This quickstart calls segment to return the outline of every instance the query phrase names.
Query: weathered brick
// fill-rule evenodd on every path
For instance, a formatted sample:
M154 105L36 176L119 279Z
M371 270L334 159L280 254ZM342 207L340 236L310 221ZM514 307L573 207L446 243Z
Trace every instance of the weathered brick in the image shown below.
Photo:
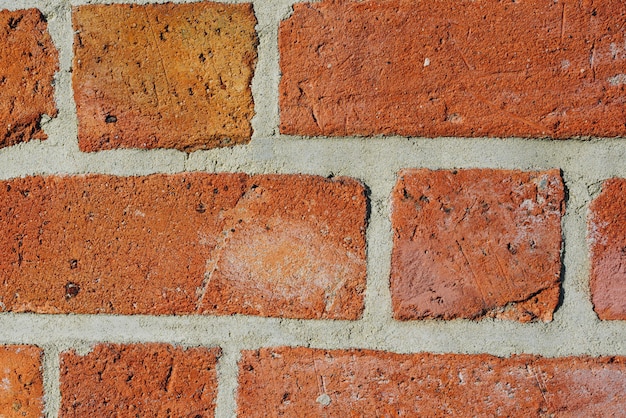
M510 358L500 358L487 355L437 354L412 354L408 355L362 350L328 351L303 348L283 348L244 351L239 367L239 415L247 417L285 416L343 416L347 417L448 416L507 416L511 417L576 416L622 416L626 406L626 359L622 357L601 358L579 357L555 358L549 359L531 356L514 356Z
M590 283L592 300L595 311L601 320L626 320L626 179L614 178L606 181L603 185L601 194L593 201L590 207L588 238L591 250L591 276Z
M391 287L394 317L401 320L429 318L475 318L487 316L520 320L524 322L537 319L550 321L559 299L560 281L561 218L564 205L564 188L559 171L529 172L483 169L433 171L423 169L402 171L393 192L392 219L394 234L391 274Z
M95 347L89 354L82 356L73 351L61 354L61 400L60 417L112 416L205 417L214 415L217 386L216 364L221 352L219 348L194 348L182 349L163 344L141 344L131 345L103 344Z
M365 280L365 241L366 201L364 188L357 181L346 178L327 179L314 176L185 173L139 177L96 175L65 177L29 177L0 182L0 275L4 284L0 289L0 301L4 310L52 313L183 314L187 313L246 314L282 317L356 319L362 311Z
M2 125L0 132L0 148L35 139L45 140L47 136L41 128L40 123L44 114L53 117L58 113L54 101L53 78L58 68L58 54L47 31L47 25L45 19L39 10L35 9L13 11L0 10L0 83L0 118Z
M563 138L580 135L619 136L626 134L626 45L623 31L626 3L621 0L583 1L528 0L522 1L375 0L359 1L328 0L295 5L293 15L281 25L279 39L282 78L280 87L281 133L315 135L354 135L395 134L415 136L510 136Z
M257 37L254 29L256 21L251 4L225 4L200 2L187 4L115 5L86 5L73 8L73 24L75 29L73 83L79 123L79 145L84 152L116 148L174 148L186 151L232 145L248 142L251 136L250 120L254 112L250 84L256 60Z
M41 366L42 351L38 348L33 346L1 346L0 351L0 415L4 417L36 417L43 416L43 380Z

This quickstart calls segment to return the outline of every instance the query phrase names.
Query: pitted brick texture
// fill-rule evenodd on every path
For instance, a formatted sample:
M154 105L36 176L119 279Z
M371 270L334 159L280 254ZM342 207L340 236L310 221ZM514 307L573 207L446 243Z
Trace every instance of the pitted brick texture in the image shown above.
M621 416L626 407L626 363L624 357L599 358L581 357L554 358L550 359L531 356L516 356L509 358L499 358L487 355L436 354L418 354L406 355L362 350L330 351L301 348L276 348L244 352L239 367L239 392L238 401L239 415L248 417L287 416L343 416L347 417L480 416L538 417L551 416Z
M129 345L103 344L95 347L92 352L84 356L72 351L61 354L61 417L93 417L97 416L210 417L214 416L217 383L216 364L221 352L218 348L194 348L182 349L163 344L145 344Z
M390 0L347 1L327 0L321 2L296 4L293 15L281 25L279 39L282 78L280 88L281 132L288 134L332 136L394 134L413 136L510 136L566 138L579 135L622 136L626 134L626 46L623 28L626 15L626 3L620 0L594 1L564 1L542 0L506 1Z
M352 179L293 175L264 175L188 173L139 177L119 177L103 175L64 177L31 177L0 182L0 272L4 285L0 290L1 305L6 311L52 313L185 314L191 313L226 314L237 313L279 317L357 319L362 311L366 272L365 259L366 198L363 186Z
M45 140L47 136L41 128L40 123L44 114L53 117L58 113L54 101L53 78L58 68L58 54L48 33L45 19L39 10L35 9L13 11L0 10L0 148L35 139Z
M225 4L202 2L189 4L115 5L90 5L74 7L73 22L75 31L73 82L79 122L79 144L82 151L93 151L116 148L174 148L187 151L233 145L248 142L251 136L250 120L254 112L250 84L256 60L256 21L251 4Z
M42 352L39 348L31 346L1 346L0 351L0 416L9 418L38 417L43 416L43 381L41 365Z
M560 281L561 218L564 205L564 186L558 170L539 172L526 172L484 169L435 171L423 169L402 171L393 192L392 219L394 234L391 274L391 287L394 317L401 320L431 318L477 318L483 316L513 319L525 322L533 320L550 321L559 299Z
M595 311L601 319L610 320L626 320L626 180L614 178L606 181L603 185L601 194L592 203L590 209L588 237L591 249L591 278L590 282L592 298Z

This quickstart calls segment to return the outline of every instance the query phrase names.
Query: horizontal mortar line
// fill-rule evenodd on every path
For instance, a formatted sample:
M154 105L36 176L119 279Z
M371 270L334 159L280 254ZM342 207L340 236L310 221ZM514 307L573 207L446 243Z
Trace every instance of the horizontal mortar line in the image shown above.
M363 348L405 353L429 351L434 352L487 353L499 355L523 352L551 356L588 354L593 355L626 355L626 322L583 324L521 324L495 320L474 321L462 320L401 323L389 321L371 324L365 321L295 320L236 316L228 317L165 317L92 315L1 314L0 319L0 344L30 344L41 345L52 344L64 349L101 342L128 343L161 342L189 346L202 345L217 346L221 343L237 344L246 349L283 345L296 346L308 346L329 349Z
M227 171L286 173L294 173L298 170L341 169L355 175L372 175L372 168L362 165L364 156L374 160L399 155L398 161L392 159L388 161L384 172L394 172L403 167L424 166L431 168L505 168L530 169L561 168L575 173L588 168L579 164L586 156L603 152L615 155L626 155L626 141L619 140L556 142L538 142L516 139L494 140L456 138L443 140L427 139L401 139L393 138L364 140L347 138L323 140L306 140L286 141L282 139L267 138L244 146L199 151L189 154L175 150L157 149L153 150L125 149L109 150L96 153L85 153L72 149L63 149L59 154L60 160L52 160L49 164L38 165L36 169L29 167L28 159L45 158L50 159L59 146L33 142L0 150L0 161L5 167L2 172L13 172L19 175L53 174L112 173L123 171L125 175L141 175L150 172L183 172L183 165L192 165L192 171L203 171L203 164L216 167L215 172ZM602 169L617 174L626 174L626 167L619 160L613 163L606 161ZM264 159L256 155L262 147L269 148L272 156ZM304 155L308 157L306 166L293 159ZM138 167L129 160L138 158L145 162ZM596 181L595 172L585 173L588 179ZM71 170L60 171L57 167L70 166ZM26 164L15 164L22 158L26 158ZM236 169L246 164L254 169ZM456 152L447 150L459 149L463 151ZM339 156L336 151L343 151Z

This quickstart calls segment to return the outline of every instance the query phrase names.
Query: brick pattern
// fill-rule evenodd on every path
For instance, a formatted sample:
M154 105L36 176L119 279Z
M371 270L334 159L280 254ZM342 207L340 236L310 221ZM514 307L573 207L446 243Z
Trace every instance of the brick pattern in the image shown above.
M89 354L82 356L73 351L62 353L61 358L61 417L113 416L196 417L210 417L214 414L217 385L216 363L220 355L220 349L194 348L182 349L163 344L140 344L134 345L103 344L95 346Z
M593 201L590 208L588 237L591 250L591 274L590 283L592 300L594 308L600 319L607 320L626 320L626 236L624 232L626 228L626 179L619 179L615 178L606 181L603 185L601 194Z
M43 416L43 397L42 354L42 350L33 346L0 346L0 414L4 417L36 417Z
M390 283L395 317L401 320L431 318L477 318L482 316L515 319L525 322L535 320L550 321L559 299L560 283L561 216L564 209L564 186L558 170L542 172L526 172L499 170L402 170L393 191L392 218L394 237Z
M280 88L281 132L287 134L332 136L390 134L433 137L442 136L496 137L509 136L567 138L574 136L622 136L626 134L624 97L626 54L622 29L626 4L620 0L570 2L548 0L457 2L442 0L343 1L327 0L321 2L296 4L292 16L281 25L279 39L282 78Z
M250 84L256 60L256 21L251 4L224 4L202 2L186 4L119 5L90 5L75 7L72 16L75 30L73 80L79 124L79 144L82 151L94 151L117 148L174 148L187 151L239 144L250 141L253 106Z
M626 360L624 356L547 358L526 354L500 358L485 354L404 354L382 351L270 346L295 342L346 348L348 343L329 339L353 333L370 348L393 341L391 347L407 347L397 330L436 326L446 347L469 347L445 341L468 335L458 331L469 322L419 324L393 321L510 319L522 322L550 321L564 293L561 287L561 223L567 195L560 170L526 171L493 169L433 170L406 167L398 173L388 215L379 189L373 203L379 234L382 216L390 215L393 244L390 256L391 319L383 315L360 323L315 320L360 320L368 287L378 296L386 279L367 272L368 185L355 178L305 175L282 168L270 156L259 171L288 174L205 173L193 172L127 177L104 174L93 164L110 158L79 153L138 147L137 153L114 152L122 158L152 158L154 147L191 151L246 144L251 140L254 109L251 87L260 37L267 54L277 29L281 75L277 102L272 104L274 74L258 74L258 98L280 110L280 124L270 147L282 147L280 133L307 136L376 135L557 138L626 136L626 2L616 1L325 0L298 4L278 28L278 10L260 2L227 4L204 1L142 4L53 5L37 0L47 10L0 11L0 144L2 161L25 157L23 142L46 139L42 121L56 116L55 93L64 107L59 123L63 127L77 115L78 138L59 138L62 167L92 167L89 175L31 176L7 179L13 172L0 169L0 307L0 323L24 327L0 335L2 342L32 344L31 335L56 331L49 324L65 324L66 317L32 321L22 314L111 314L94 322L143 326L145 318L121 319L113 315L191 315L195 318L160 318L156 324L192 324L175 341L201 341L204 347L183 348L171 345L158 333L139 334L120 344L105 329L87 354L71 349L82 334L74 329L68 342L54 335L36 335L43 345L0 345L0 417L183 416L196 418L231 413L228 397L236 394L239 416L623 416L626 409ZM610 178L590 206L588 225L591 301L600 320L626 320L626 179ZM73 34L72 86L76 108L54 86L59 60L46 20L59 40L71 35L59 14L71 11ZM545 347L575 320L571 309L554 325L471 324L483 330L510 329L502 335L505 352L518 352L518 346L504 341L517 328L545 340L529 346ZM621 324L600 324L600 334L618 340ZM198 334L225 323L228 340ZM387 236L374 236L373 260L379 261ZM304 156L292 166L315 172L322 169ZM257 323L281 324L267 334L249 328ZM239 318L201 318L200 316L255 315L278 320ZM58 153L55 142L32 148ZM554 350L577 353L574 341ZM608 352L621 355L624 346L618 341ZM219 374L222 344L228 355ZM231 324L245 327L231 339ZM59 85L66 86L67 68L63 68ZM238 375L230 362L240 354ZM60 56L72 55L63 41ZM60 346L60 370L53 368ZM390 308L375 306L367 315ZM218 159L238 153L218 152ZM252 172L261 166L241 164ZM80 152L68 145L77 140Z
M599 358L571 357L550 359L526 355L501 358L486 355L438 354L416 354L408 355L362 350L320 350L304 348L278 347L243 352L239 367L238 415L248 417L281 416L339 416L354 417L379 416L620 416L626 407L626 360L622 357Z
M0 148L35 139L44 140L47 136L40 126L44 113L53 118L57 113L54 99L53 82L55 73L58 69L58 54L47 31L47 23L39 10L35 9L13 11L0 10L0 92Z
M362 311L365 286L365 248L366 198L363 186L351 179L293 175L188 174L121 177L102 175L63 177L31 177L0 182L0 267L6 283L0 290L4 310L20 312L61 313L171 314L247 314L278 317L356 319Z

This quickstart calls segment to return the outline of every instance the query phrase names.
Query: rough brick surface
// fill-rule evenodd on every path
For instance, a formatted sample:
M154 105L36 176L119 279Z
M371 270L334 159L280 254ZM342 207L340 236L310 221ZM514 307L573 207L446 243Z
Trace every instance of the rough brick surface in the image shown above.
M175 148L186 151L245 143L250 140L253 106L250 85L256 59L256 21L251 4L224 4L202 2L190 4L119 5L90 5L75 7L73 11L73 24L76 31L74 47L75 51L73 83L79 122L79 146L85 151L119 148Z
M559 301L561 232L560 222L564 204L564 187L558 170L539 172L526 172L486 169L434 171L424 169L402 171L393 192L392 219L394 234L391 275L391 287L394 316L398 319L445 318L476 318L484 315L527 321L538 319L549 322Z
M61 354L61 417L115 416L192 417L209 417L214 415L217 384L216 363L221 352L219 348L196 348L182 349L163 344L121 345L106 344L96 346L91 353L82 356L72 351Z
M14 311L135 314L238 313L283 317L355 319L362 312L365 281L365 244L366 200L363 186L351 179L293 175L264 175L187 173L175 175L156 175L141 177L120 177L101 175L66 177L32 177L0 182L0 276L4 285L0 288L0 301L4 310Z
M53 118L58 113L54 101L53 80L54 74L58 69L58 54L47 31L47 25L45 19L39 10L35 9L13 11L1 10L0 15L0 120L2 124L0 128L0 148L35 139L46 139L47 137L40 127L41 117L45 114Z
M253 417L280 416L343 416L347 417L480 416L538 417L542 416L621 416L626 408L626 361L624 357L602 358L575 357L547 359L530 356L517 356L505 359L486 355L442 355L424 354L404 355L362 350L329 351L300 348L276 348L244 352L239 369L240 385L238 403L240 416Z
M322 2L295 5L293 15L281 25L279 38L282 78L280 87L281 131L288 134L319 135L352 135L395 134L417 136L510 136L566 138L575 135L620 136L626 135L626 42L623 29L626 16L626 4L622 0L592 1L564 1L542 0L506 1L391 0L349 1L327 0Z
M610 320L626 320L626 179L619 179L615 178L606 181L603 186L601 194L592 203L590 209L588 237L591 249L591 278L590 282L592 298L595 311L601 319Z
M35 417L43 416L43 380L41 366L42 351L38 347L28 346L1 346L0 351L0 416L9 418Z

